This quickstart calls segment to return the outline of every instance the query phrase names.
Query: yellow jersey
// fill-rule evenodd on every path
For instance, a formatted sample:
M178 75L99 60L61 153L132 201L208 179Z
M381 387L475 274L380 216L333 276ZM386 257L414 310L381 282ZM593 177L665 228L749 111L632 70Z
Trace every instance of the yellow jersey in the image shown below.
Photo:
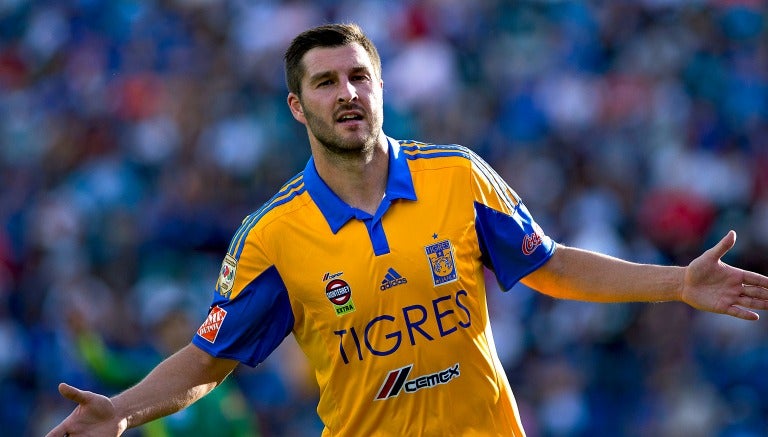
M554 241L543 233L513 190L479 156L463 146L437 145L389 139L389 171L385 196L374 215L349 206L334 194L317 174L311 157L304 171L286 183L273 198L243 221L233 238L222 265L209 314L192 341L213 356L231 358L255 367L291 332L314 368L320 391L318 413L325 426L323 436L520 436L524 435L513 394L496 353L489 322L483 268L490 268L505 291L548 260L555 248Z

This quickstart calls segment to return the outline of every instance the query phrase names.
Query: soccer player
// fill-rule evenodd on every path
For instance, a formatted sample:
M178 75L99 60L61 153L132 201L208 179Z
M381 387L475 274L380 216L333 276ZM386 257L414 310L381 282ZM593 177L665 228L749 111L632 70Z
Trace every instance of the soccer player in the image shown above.
M303 172L290 180L266 204L244 219L225 254L209 314L190 343L160 364L135 386L111 398L61 383L60 394L78 404L73 413L51 431L49 436L119 435L127 429L187 407L219 384L240 362L254 367L261 362L292 332L315 370L320 392L318 412L328 436L371 435L524 435L515 400L496 352L488 318L483 269L489 267L505 290L519 281L552 297L597 302L682 301L695 308L753 321L768 305L768 278L724 264L720 259L736 243L733 231L685 267L637 264L559 244L543 233L517 195L486 163L466 147L394 140L382 132L383 88L380 59L376 49L357 26L330 24L311 29L295 37L285 56L289 110L306 127L312 156Z

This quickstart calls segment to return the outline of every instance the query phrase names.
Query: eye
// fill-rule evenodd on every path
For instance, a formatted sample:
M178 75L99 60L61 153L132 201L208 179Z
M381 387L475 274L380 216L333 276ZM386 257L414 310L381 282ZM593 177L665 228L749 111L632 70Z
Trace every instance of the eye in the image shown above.
M322 81L317 84L317 87L322 87L327 86L332 84L332 81L329 79Z

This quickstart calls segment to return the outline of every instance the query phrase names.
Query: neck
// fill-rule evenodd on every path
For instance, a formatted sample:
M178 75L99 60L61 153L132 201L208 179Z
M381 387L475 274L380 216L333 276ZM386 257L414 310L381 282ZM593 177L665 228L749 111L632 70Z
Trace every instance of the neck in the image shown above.
M388 145L386 137L382 134L372 149L355 154L339 154L331 152L321 146L312 146L312 150L316 168L319 175L334 193L346 203L370 214L374 214L380 204L385 192L388 173Z

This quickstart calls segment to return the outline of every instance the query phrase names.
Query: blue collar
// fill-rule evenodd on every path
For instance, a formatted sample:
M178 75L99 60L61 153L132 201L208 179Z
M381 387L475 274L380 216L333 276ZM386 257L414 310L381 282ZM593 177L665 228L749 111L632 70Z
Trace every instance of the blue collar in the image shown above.
M330 226L333 233L337 233L343 225L353 218L364 219L373 217L368 214L347 204L336 195L326 184L318 174L314 164L314 158L310 157L303 173L304 184L309 194L322 213ZM387 137L389 148L389 159L387 183L384 198L374 218L380 218L388 208L392 201L398 199L417 200L410 171L405 155L401 153L399 142Z

